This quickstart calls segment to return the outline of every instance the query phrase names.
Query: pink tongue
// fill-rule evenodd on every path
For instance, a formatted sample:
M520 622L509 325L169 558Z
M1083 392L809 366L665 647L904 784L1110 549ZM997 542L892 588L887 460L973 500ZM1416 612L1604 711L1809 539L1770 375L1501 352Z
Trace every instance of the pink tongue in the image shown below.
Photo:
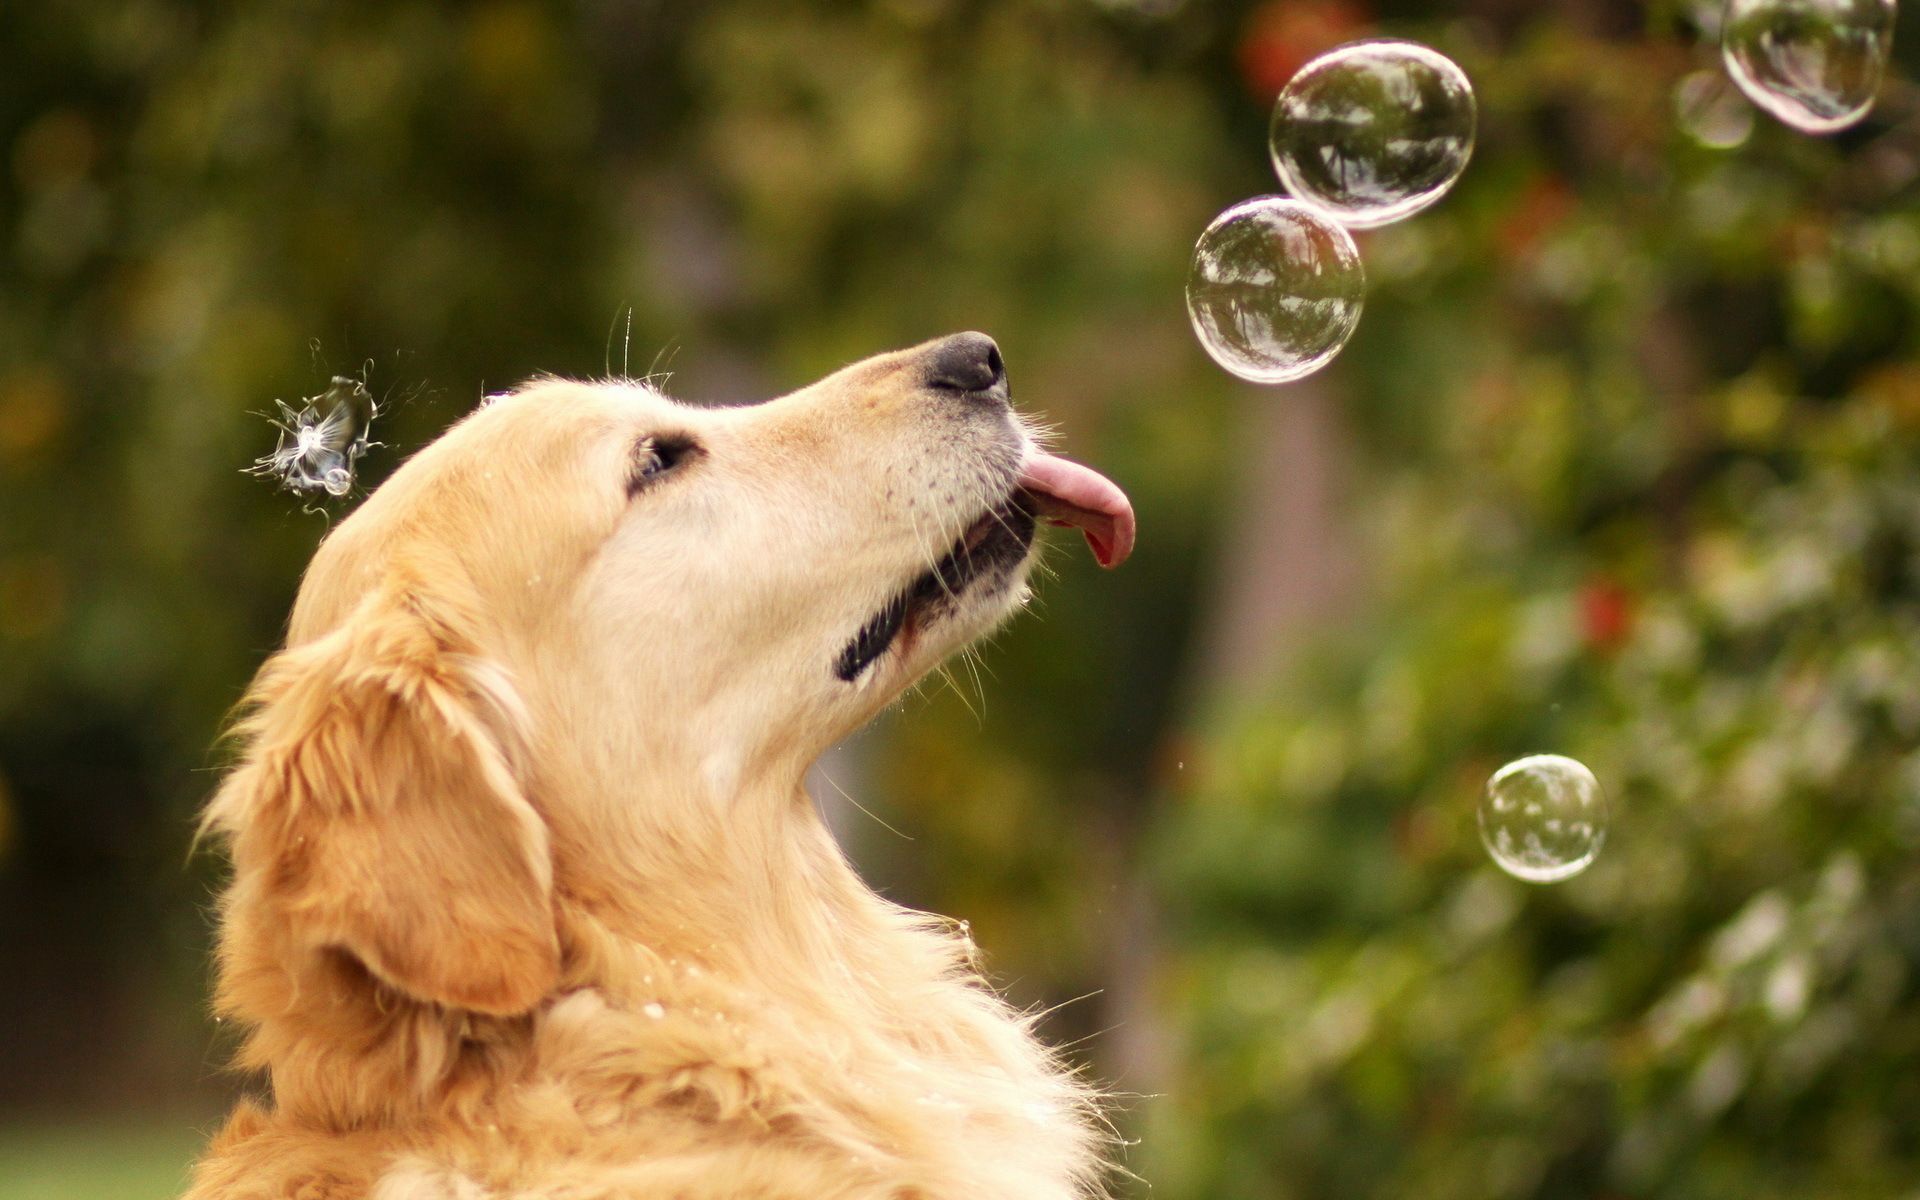
M1136 529L1134 514L1129 500L1117 485L1090 468L1053 455L1037 454L1025 463L1017 485L1033 495L1038 513L1059 525L1081 528L1102 567L1115 568L1128 558L1134 545Z

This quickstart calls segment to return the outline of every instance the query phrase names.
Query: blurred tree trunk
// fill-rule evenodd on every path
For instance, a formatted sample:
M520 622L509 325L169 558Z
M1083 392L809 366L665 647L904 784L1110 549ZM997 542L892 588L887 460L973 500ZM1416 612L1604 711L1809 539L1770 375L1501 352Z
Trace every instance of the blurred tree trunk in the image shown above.
M1271 685L1298 654L1352 599L1359 576L1354 543L1341 521L1350 438L1342 420L1338 394L1322 376L1276 390L1248 388L1232 428L1247 430L1232 501L1225 506L1213 580L1200 592L1198 630L1174 723L1163 735L1157 778L1142 781L1149 807L1121 806L1115 812L1141 812L1138 819L1111 822L1107 844L1119 883L1106 911L1109 972L1103 1017L1110 1034L1107 1068L1118 1088L1150 1095L1169 1085L1174 1050L1155 996L1161 956L1158 914L1163 910L1137 852L1151 806L1180 791L1188 726Z
M1298 651L1352 597L1356 575L1352 541L1339 522L1349 445L1336 394L1323 377L1314 377L1278 391L1249 391L1236 427L1248 430L1248 457L1237 485L1239 499L1230 508L1210 598L1205 599L1195 660L1187 684L1187 712L1200 716L1270 683Z

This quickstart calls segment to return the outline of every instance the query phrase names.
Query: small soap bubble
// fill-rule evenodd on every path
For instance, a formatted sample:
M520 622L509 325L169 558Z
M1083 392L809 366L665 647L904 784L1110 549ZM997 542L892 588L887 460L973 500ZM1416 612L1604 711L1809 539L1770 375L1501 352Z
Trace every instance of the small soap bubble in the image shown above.
M379 409L364 384L356 379L337 375L323 394L305 399L299 409L276 399L279 417L271 420L278 432L275 450L255 461L248 473L278 481L283 488L297 492L325 492L336 497L345 495L352 489L357 462L371 445L370 431Z
M1361 316L1365 289L1364 269L1351 236L1343 227L1294 200L1270 196L1245 201L1226 210L1207 227L1196 244L1186 289L1188 313L1202 346L1217 363L1236 376L1258 383L1277 383L1301 378L1325 366L1349 340Z
M1605 839L1609 818L1606 798L1598 782L1586 765L1567 757L1547 754L1526 757L1507 764L1492 776L1479 805L1478 821L1482 842L1498 865L1510 874L1529 883L1552 883L1575 876L1592 863Z
M1711 149L1732 149L1744 144L1751 134L1754 123L1753 108L1740 91L1725 75L1718 71L1703 70L1692 73L1681 79L1674 89L1675 116L1680 128L1696 142Z
M1753 103L1800 131L1822 135L1841 130L1861 120L1872 107L1889 56L1895 16L1895 0L1729 0L1722 31L1722 54L1728 74Z
M1276 172L1291 195L1353 228L1372 228L1405 218L1442 198L1462 174L1473 149L1476 121L1475 97L1466 75L1450 59L1421 44L1394 40L1374 40L1342 46L1306 64L1278 95L1270 126L1269 149Z

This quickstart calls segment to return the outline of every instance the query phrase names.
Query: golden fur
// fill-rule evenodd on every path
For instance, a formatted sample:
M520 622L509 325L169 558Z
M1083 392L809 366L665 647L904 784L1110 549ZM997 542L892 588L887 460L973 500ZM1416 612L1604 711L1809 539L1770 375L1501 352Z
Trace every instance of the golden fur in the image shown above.
M800 787L808 764L958 646L992 626L1024 597L1024 562L999 586L967 594L849 684L825 668L853 630L1003 492L1031 442L1004 409L929 396L916 348L859 363L799 393L750 409L687 409L636 383L537 382L478 410L403 467L323 543L304 581L285 647L259 673L238 731L245 753L209 806L205 823L227 843L235 873L220 906L217 1012L246 1030L239 1063L268 1077L272 1097L242 1103L196 1167L188 1200L573 1200L842 1198L1068 1200L1101 1190L1093 1099L982 981L963 933L879 898L856 878ZM694 459L628 495L632 462L646 439L697 441Z

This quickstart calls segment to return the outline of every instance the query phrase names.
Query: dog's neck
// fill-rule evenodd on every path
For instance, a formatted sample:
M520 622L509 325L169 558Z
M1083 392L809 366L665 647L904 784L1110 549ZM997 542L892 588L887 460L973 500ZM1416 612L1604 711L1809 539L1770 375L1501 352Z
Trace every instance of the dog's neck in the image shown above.
M612 798L586 823L553 829L556 886L564 903L603 926L608 932L663 959L780 992L790 999L823 980L822 965L845 967L857 979L867 958L891 952L886 943L905 915L870 891L849 864L801 784L801 769L791 766L737 782L730 791L692 789L675 796L621 794L622 789L606 789Z
M556 881L566 902L598 928L574 931L578 951L607 936L593 957L600 973L588 987L614 1005L653 1015L685 1004L751 1031L757 1024L777 1045L822 1047L820 1059L786 1064L785 1076L807 1078L806 1090L839 1103L853 1125L869 1128L885 1154L897 1153L910 1130L924 1130L928 1108L942 1109L953 1124L920 1151L960 1177L987 1185L968 1194L1076 1196L1093 1163L1088 1093L1055 1063L1027 1027L980 979L971 940L951 922L902 909L878 896L857 877L793 771L670 829L656 821L630 826L630 839L556 840ZM567 888L571 854L594 855L582 878L627 880L624 886L585 897ZM894 1130L885 1114L906 1110L921 1117ZM689 811L681 805L651 803L646 813ZM994 1153L1004 1160L989 1168L980 1159Z

